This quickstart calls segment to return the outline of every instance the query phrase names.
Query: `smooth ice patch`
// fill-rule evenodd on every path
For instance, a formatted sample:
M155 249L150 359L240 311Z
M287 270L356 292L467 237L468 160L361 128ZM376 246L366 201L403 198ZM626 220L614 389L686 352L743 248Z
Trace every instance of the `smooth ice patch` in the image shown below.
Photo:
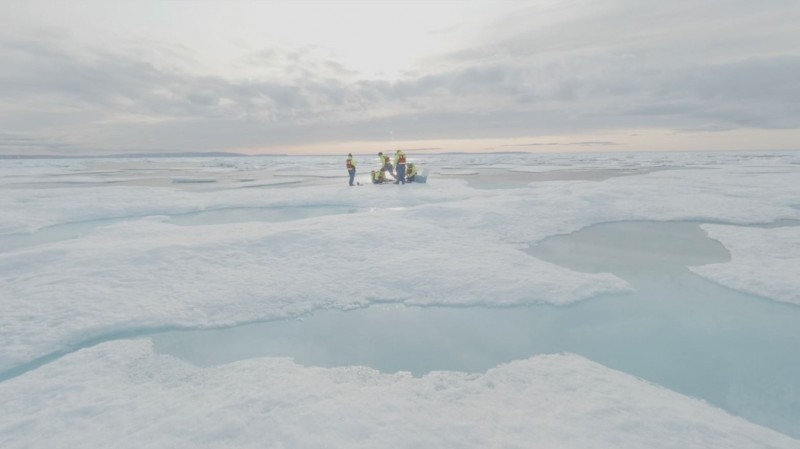
M343 170L310 170L300 171L288 170L286 171L278 171L274 173L274 176L281 177L298 177L303 178L307 177L316 178L343 178Z
M90 235L92 231L102 227L137 220L166 222L179 225L194 226L256 222L276 223L324 216L358 212L354 207L327 205L318 206L280 207L219 208L186 213L166 214L148 217L120 217L108 219L89 220L50 226L28 233L0 234L0 253L77 238L84 238Z
M172 183L214 183L218 181L213 178L201 178L181 177L172 178Z
M475 170L469 170L447 169L442 169L434 173L438 175L449 176L472 176L480 174Z
M273 223L307 219L308 218L350 213L358 213L356 208L344 206L323 205L319 206L260 208L231 208L208 210L170 216L167 221L174 224L201 226L207 225L258 222L266 222Z

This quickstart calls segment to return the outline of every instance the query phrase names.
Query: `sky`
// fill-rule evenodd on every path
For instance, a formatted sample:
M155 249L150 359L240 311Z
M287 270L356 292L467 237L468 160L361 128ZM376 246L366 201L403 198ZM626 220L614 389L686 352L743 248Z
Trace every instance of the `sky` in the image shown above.
M480 151L534 151L800 150L800 37L800 3L793 0L708 0L667 2L646 0L321 2L215 1L4 1L0 4L0 154L110 154L124 152L227 151L251 154L311 154L370 153L398 148L419 152Z

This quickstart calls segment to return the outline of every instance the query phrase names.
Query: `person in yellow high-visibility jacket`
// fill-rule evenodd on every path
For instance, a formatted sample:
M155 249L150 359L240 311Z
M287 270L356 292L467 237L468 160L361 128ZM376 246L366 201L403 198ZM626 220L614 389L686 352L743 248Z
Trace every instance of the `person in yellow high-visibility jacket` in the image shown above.
M406 175L406 182L410 183L415 181L418 170L415 164L408 164L408 167Z
M372 183L375 184L382 184L388 182L388 181L385 176L383 171L379 170L373 170L372 172L371 170L371 175Z
M402 150L398 149L395 154L395 169L396 171L395 184L401 183L405 184L406 180L406 158L405 154Z
M379 170L384 173L384 176L387 171L396 181L397 178L394 171L391 161L390 157L387 155L385 155L381 152L378 153L380 161L382 168Z

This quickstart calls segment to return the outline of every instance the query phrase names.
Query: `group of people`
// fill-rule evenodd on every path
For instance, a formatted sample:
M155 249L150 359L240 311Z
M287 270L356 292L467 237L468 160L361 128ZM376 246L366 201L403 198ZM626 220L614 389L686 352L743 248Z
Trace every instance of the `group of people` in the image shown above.
M404 184L408 182L414 182L417 174L417 167L411 163L407 163L405 153L401 150L397 150L394 157L394 164L392 164L392 160L389 155L384 155L382 151L378 153L381 164L380 170L371 170L371 179L373 184L381 184L390 182L386 175L388 173L393 178L394 184ZM349 176L349 185L353 187L356 171L356 162L351 154L348 154L346 164Z

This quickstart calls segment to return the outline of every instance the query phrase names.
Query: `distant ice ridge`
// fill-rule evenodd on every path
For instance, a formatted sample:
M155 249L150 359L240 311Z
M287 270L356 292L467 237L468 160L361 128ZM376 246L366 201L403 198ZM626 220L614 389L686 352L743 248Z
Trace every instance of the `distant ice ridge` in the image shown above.
M332 369L304 367L280 358L254 359L211 368L196 368L168 356L155 355L148 340L124 340L104 344L69 355L24 376L0 383L0 445L6 449L53 449L82 447L149 448L241 448L245 447L318 448L417 448L421 447L484 448L541 448L686 449L730 448L745 449L799 449L800 441L732 416L719 409L570 354L541 356L502 365L481 374L436 371L417 379L406 373L384 374L364 366Z
M702 225L703 229L713 238L719 241L730 251L732 261L725 263L691 267L692 271L728 287L781 301L800 305L800 226L773 228L757 228L736 226Z

